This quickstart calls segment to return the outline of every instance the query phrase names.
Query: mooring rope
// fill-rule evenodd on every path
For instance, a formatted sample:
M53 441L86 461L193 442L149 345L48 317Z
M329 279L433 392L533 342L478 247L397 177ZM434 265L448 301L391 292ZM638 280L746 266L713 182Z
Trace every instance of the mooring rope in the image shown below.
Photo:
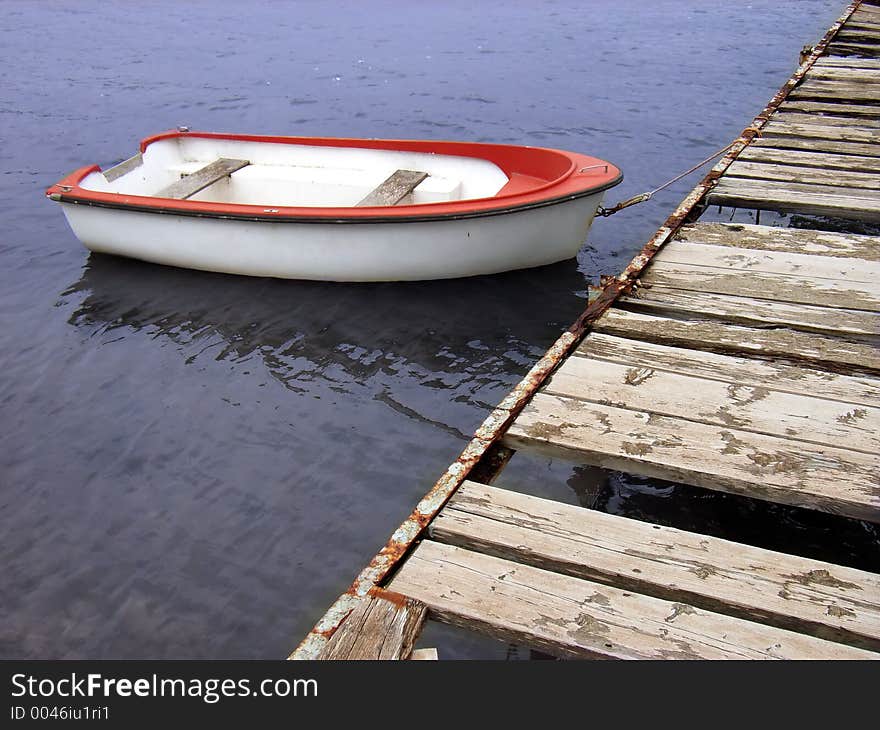
M696 165L684 172L683 172L656 188L647 192L638 195L619 203L611 208L605 208L600 205L597 211L597 215L603 217L607 217L626 208L651 199L653 195L671 185L690 174L698 170L706 164L730 150L739 140L737 140L717 151Z

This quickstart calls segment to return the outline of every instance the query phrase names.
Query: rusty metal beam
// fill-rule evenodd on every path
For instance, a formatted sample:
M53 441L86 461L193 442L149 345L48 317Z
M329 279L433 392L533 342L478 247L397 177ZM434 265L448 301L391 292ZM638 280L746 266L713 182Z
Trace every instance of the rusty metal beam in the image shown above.
M612 306L618 297L631 291L641 273L664 244L671 239L703 200L742 150L758 135L771 116L823 53L836 34L863 1L854 0L763 110L734 142L727 153L686 197L621 273L615 277L603 277L601 286L576 321L557 340L483 422L463 451L422 499L411 514L397 529L386 544L354 581L329 609L291 655L289 659L314 659L339 626L369 592L384 581L413 546L425 528L501 437L511 423L542 384L582 340L594 322Z

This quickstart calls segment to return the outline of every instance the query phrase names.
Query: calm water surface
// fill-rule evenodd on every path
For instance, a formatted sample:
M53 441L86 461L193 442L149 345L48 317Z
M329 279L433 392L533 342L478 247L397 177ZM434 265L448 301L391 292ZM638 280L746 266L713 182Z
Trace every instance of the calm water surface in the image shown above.
M694 182L689 180L628 213L597 222L578 260L526 272L438 283L348 285L252 279L187 271L87 254L41 191L64 173L87 162L108 165L130 155L141 137L183 123L195 129L282 134L458 139L556 146L609 158L623 168L628 179L610 195L616 200L650 189L730 141L793 71L802 44L816 41L842 10L842 0L666 1L370 3L106 2L6 2L0 3L0 135L2 214L0 289L0 656L22 658L272 658L286 655L461 449L472 430L583 307L585 287L601 273L617 273ZM845 561L857 564L876 534L861 524L837 532L836 524L706 493L524 458L506 479L511 486L659 521L714 524L720 534L754 524L755 539L795 542L802 531L822 536L802 545L805 554L835 547ZM468 645L448 636L450 655L506 656L506 647Z

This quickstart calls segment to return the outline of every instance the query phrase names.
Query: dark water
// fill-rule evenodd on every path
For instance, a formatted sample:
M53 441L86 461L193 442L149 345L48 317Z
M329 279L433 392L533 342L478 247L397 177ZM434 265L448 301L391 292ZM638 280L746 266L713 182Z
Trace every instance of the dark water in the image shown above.
M610 196L619 199L655 186L725 144L746 124L793 71L801 45L817 40L842 9L842 0L779 0L679 2L336 3L0 2L0 191L4 205L0 252L0 657L272 658L286 655L459 451L483 416L579 312L588 281L623 267L694 181L682 182L647 205L596 224L578 260L527 272L439 283L348 285L250 279L192 272L87 254L69 232L59 209L42 198L42 189L81 163L109 164L132 154L140 137L183 123L197 129L285 134L465 139L556 146L606 157L624 168L628 180ZM588 471L524 458L507 479L512 486L668 522L693 513L722 530L737 517L752 525L751 507L731 506L728 498L614 475L607 482ZM812 519L759 510L758 528L792 536ZM856 526L842 542L852 563L861 549Z

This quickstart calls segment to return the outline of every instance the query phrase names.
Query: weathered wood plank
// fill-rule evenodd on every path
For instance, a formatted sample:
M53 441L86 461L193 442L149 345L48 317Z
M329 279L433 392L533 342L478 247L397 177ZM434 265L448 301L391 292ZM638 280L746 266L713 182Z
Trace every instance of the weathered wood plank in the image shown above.
M780 121L770 121L762 129L762 138L766 139L784 136L811 139L827 139L839 142L848 142L870 144L877 144L877 130L829 125L788 123Z
M853 189L880 190L880 172L870 173L845 170L829 170L799 166L747 161L736 161L730 165L725 174L726 178L743 178L759 180L770 180Z
M797 213L847 218L870 222L880 222L880 199L870 199L865 191L848 188L834 188L827 186L809 186L783 182L748 180L740 178L723 178L709 195L708 203L714 204L754 208L789 213ZM815 192L804 188L814 187Z
M857 22L863 19L872 21L880 16L880 7L865 2L860 4L860 5L849 18L849 22Z
M755 385L700 377L692 373L673 372L652 368L636 362L624 364L585 357L573 357L567 359L544 385L541 392L592 403L662 415L713 426L730 427L747 432L771 435L812 444L838 446L868 454L880 454L880 409L773 389L769 384Z
M770 300L873 312L880 311L880 289L877 284L789 274L769 273L748 270L748 277L743 274L744 269L738 269L685 264L664 260L655 262L641 278L642 284L665 286L684 290L753 297ZM826 257L821 257L827 260L845 260Z
M224 178L229 176L236 171L250 164L247 160L220 158L164 188L155 194L155 197L182 199L186 199Z
M704 378L733 382L754 387L769 387L773 389L861 405L880 407L880 378L865 376L846 376L809 368L788 365L777 360L764 360L738 357L650 343L591 332L574 353L573 357L589 357L627 364L637 363L641 367L697 375Z
M770 163L802 167L854 172L864 172L872 174L880 174L880 157L871 157L854 155L813 152L806 150L800 150L749 145L738 157L738 161Z
M795 274L799 276L840 280L846 279L846 285L852 282L868 284L870 291L875 292L880 306L880 262L812 255L802 253L756 250L682 241L672 241L665 246L655 258L656 264L676 263L714 267L749 272L775 274Z
M835 335L871 336L871 344L880 344L880 313L789 303L748 297L689 291L655 285L638 289L632 294L618 299L618 305L630 309L635 309L658 315L667 316L671 313L685 313L700 318L756 327L783 325L792 329Z
M428 173L402 169L398 169L360 201L356 206L392 206L396 205L412 192L420 183L428 177Z
M828 53L841 54L859 54L869 57L880 57L880 47L872 43L859 43L852 41L846 42L837 42L829 44L828 49Z
M430 648L414 649L410 656L410 660L435 661L439 659L437 648Z
M789 93L789 99L833 99L848 103L860 102L876 104L880 101L880 88L872 84L860 84L852 82L846 83L838 81L828 81L820 79L807 79Z
M880 263L880 236L871 236L806 229L786 228L748 224L698 222L683 226L676 235L676 240L740 248L853 258L858 258Z
M845 57L830 55L819 57L814 64L813 69L825 67L836 67L856 69L858 68L875 70L880 71L880 60L876 59L865 59L850 57Z
M143 164L143 155L139 152L131 157L115 165L103 172L103 176L108 182L112 182L133 170L139 167Z
M830 100L815 101L803 100L787 100L780 105L779 110L783 110L810 114L814 113L843 115L861 117L868 119L875 119L880 118L880 106L856 104Z
M672 346L736 355L750 355L779 358L838 371L853 372L880 372L880 354L875 347L837 337L828 337L820 334L800 332L782 328L759 329L698 319L682 320L654 316L612 308L595 323L593 331Z
M754 498L880 522L880 463L877 456L745 431L733 427L713 426L673 417L591 403L538 392L516 419L501 441L506 446L634 474L673 481Z
M854 26L846 26L839 31L835 39L845 44L853 43L861 45L880 45L880 28L873 26Z
M848 201L852 201L851 208L856 209L862 206L877 206L880 202L880 190L871 189L862 187L836 187L810 183L782 182L770 180L755 180L733 179L726 177L721 178L719 184L734 187L747 187L752 189L766 191L766 195L774 195L778 193L795 194L801 194L805 197L824 197L832 199L840 198L844 204Z
M467 481L428 528L433 540L558 573L611 585L622 590L637 592L880 652L880 575L746 545L708 536L616 516Z
M827 80L860 83L880 83L880 69L848 68L840 66L814 66L808 73L806 78L811 79Z
M427 614L426 606L412 599L385 590L363 598L328 641L317 658L324 660L401 660L409 657Z
M861 129L880 129L880 118L865 117L814 113L812 114L796 111L781 110L776 112L772 118L783 123L838 127L853 127Z
M525 645L560 656L576 658L607 657L624 659L819 658L876 658L872 652L769 626L713 613L681 603L670 602L563 575L431 541L424 541L404 564L391 583L391 588L428 604L432 616L448 622L481 631L499 639Z
M772 147L778 149L795 149L813 152L870 157L880 157L880 145L848 142L840 142L824 139L813 139L807 140L794 137L786 137L776 136L768 139L760 138L755 139L750 143L750 147Z

